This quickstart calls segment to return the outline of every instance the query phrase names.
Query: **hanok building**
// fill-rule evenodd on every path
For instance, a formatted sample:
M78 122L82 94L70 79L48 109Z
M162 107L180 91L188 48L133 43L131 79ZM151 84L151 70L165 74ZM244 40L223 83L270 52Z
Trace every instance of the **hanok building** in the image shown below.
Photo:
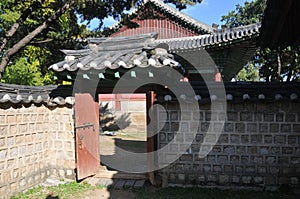
M112 93L117 95L121 93L145 93L147 97L147 110L156 100L171 101L177 98L190 98L209 102L209 94L214 90L216 95L225 95L222 84L215 85L210 91L205 85L216 81L230 81L250 58L256 49L256 40L259 33L260 23L242 27L218 29L200 22L157 0L146 0L129 14L129 19L135 24L134 28L118 23L111 28L112 34L109 38L88 38L89 45L83 50L62 50L66 55L66 59L49 67L54 70L58 79L73 82L73 93L93 93L97 102L99 93ZM160 146L155 136L147 140L148 150L157 150ZM156 130L148 128L148 134ZM129 172L141 172L136 169ZM148 117L146 124L151 123ZM124 170L124 166L116 169Z
M91 38L86 48L79 50L62 50L66 55L66 59L51 66L58 79L72 82L72 86L32 87L0 84L0 169L0 194L12 194L29 188L42 182L48 177L56 176L81 179L99 172L99 121L98 94L105 93L142 93L146 95L147 113L147 154L131 154L117 150L115 156L105 157L109 161L117 160L116 170L139 173L147 171L151 183L156 184L155 176L161 176L163 185L211 185L252 187L272 190L282 185L299 186L299 137L300 127L299 84L295 83L286 84L229 82L250 58L255 49L260 25L256 24L242 27L218 29L201 23L179 12L158 0L145 0L129 17L140 25L133 30L119 24L113 27L116 31L108 38ZM222 74L223 83L218 81L218 69ZM270 10L280 8L276 6Z

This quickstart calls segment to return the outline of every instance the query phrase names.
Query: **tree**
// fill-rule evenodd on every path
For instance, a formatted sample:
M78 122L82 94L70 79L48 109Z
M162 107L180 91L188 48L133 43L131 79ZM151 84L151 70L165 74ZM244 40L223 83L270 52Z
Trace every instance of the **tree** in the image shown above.
M268 48L264 49L258 49L255 54L253 58L237 75L235 79L239 80L250 81L256 81L262 79L266 81L295 81L299 79L300 69L299 55L300 51L299 47L292 49L290 46L285 49L280 49L272 50ZM222 16L221 22L222 21L229 27L235 27L263 21L262 20L264 11L266 7L266 0L255 0L251 2L247 2L242 6L238 4L235 10L229 12L227 16ZM258 70L260 78L255 75L250 78L248 78L252 76L249 74L257 74ZM244 74L247 70L247 75Z
M0 67L0 78L6 67L11 61L14 62L23 54L19 52L22 51L26 45L35 45L49 42L61 37L58 30L62 27L59 21L64 19L75 26L79 31L71 31L73 35L66 34L63 31L63 36L69 36L67 41L74 40L77 32L80 37L82 29L78 28L77 19L77 15L81 16L81 19L89 21L97 17L101 21L108 16L112 16L117 19L124 15L124 10L128 10L142 1L143 0L127 0L123 1L109 0L29 0L8 0L0 2L0 24L0 38L1 36L0 53L1 58ZM192 4L199 3L203 0L163 0L166 2L175 4L177 8L181 9L185 8L187 4ZM68 26L63 30L72 29L72 26ZM99 26L100 28L103 24L101 22ZM55 33L54 35L50 33Z

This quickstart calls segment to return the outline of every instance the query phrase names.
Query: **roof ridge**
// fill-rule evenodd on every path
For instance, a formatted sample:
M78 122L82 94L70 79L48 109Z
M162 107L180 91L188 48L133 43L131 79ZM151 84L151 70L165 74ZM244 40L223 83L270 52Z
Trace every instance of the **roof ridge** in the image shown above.
M216 29L213 33L200 35L194 36L184 37L176 38L158 39L154 41L160 43L166 41L166 42L175 41L184 41L194 39L202 39L207 37L211 37L219 34L223 34L235 32L243 30L252 30L253 28L253 32L258 33L261 25L260 23L255 23L247 25L232 28L220 29Z
M159 7L164 9L165 10L169 13L183 21L185 21L185 22L193 25L209 33L213 33L216 29L208 25L193 18L182 12L181 12L165 3L160 0L144 0L128 14L129 17L137 13L141 7L143 7L146 3L150 2ZM112 29L116 28L121 25L121 19L109 28Z

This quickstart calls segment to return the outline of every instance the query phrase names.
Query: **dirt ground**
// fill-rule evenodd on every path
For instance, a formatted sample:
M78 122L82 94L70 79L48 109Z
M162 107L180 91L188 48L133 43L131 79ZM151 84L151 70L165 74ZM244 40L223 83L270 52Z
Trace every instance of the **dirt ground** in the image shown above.
M110 189L112 190L104 189L97 189L95 190L91 190L87 192L86 192L79 197L76 197L76 199L78 198L87 199L132 199L136 198L136 195L130 190L124 190Z

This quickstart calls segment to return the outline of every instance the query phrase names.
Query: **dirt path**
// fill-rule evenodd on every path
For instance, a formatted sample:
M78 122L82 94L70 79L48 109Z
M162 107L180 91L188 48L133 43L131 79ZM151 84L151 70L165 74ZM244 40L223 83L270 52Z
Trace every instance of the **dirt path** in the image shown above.
M98 189L94 190L91 190L86 192L78 197L77 195L76 199L78 198L87 199L132 199L136 198L136 195L130 190L121 190L113 189L109 190L105 189ZM76 198L71 198L74 199Z

